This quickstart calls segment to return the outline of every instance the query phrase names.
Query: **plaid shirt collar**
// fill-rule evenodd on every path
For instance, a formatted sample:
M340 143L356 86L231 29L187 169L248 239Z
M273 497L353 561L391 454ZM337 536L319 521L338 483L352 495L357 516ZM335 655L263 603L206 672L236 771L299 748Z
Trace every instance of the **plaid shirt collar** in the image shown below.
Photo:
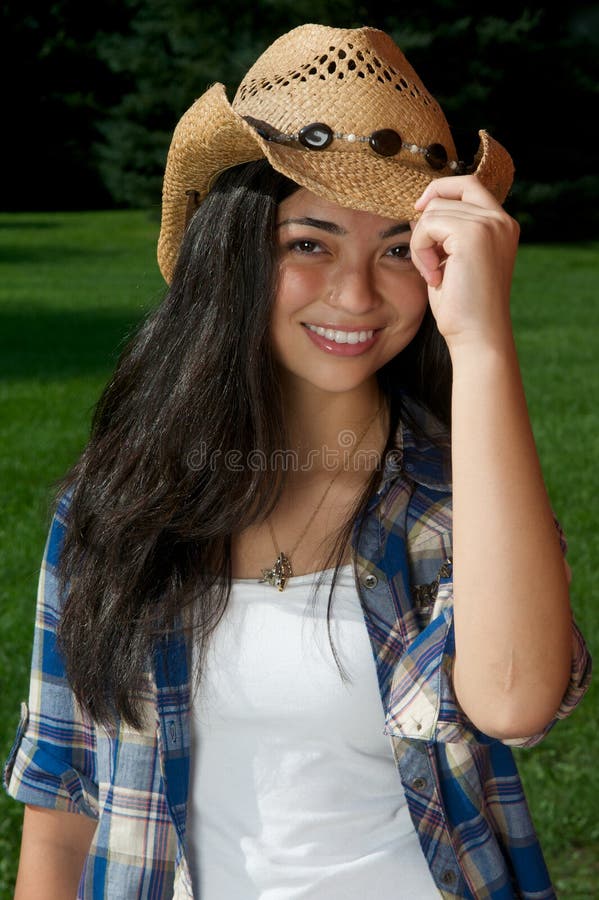
M404 400L410 414L422 433L418 433L401 420L395 434L394 448L386 457L377 496L379 499L386 494L389 488L402 474L411 481L421 486L444 492L451 491L451 462L449 434L447 428L434 416L415 404Z

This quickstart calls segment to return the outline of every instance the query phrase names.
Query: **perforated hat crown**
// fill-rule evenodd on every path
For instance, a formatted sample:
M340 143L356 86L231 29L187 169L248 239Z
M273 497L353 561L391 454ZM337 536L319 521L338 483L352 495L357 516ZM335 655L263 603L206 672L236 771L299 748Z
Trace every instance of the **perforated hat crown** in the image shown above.
M309 24L294 29L276 40L249 69L230 105L223 84L214 84L187 111L176 126L169 151L164 179L162 219L157 258L165 279L170 282L189 214L205 197L216 177L227 168L265 157L275 169L316 194L347 207L403 220L414 218L413 204L432 179L462 172L448 124L442 111L392 38L373 28L341 29ZM507 151L484 130L480 130L480 146L471 169L502 204L513 180L513 163Z

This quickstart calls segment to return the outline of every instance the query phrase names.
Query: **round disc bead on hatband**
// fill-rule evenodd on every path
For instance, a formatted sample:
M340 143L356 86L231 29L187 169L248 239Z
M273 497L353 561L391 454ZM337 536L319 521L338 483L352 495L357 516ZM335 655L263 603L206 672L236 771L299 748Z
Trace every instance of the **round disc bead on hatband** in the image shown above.
M312 123L302 128L298 134L298 141L307 148L313 150L321 150L327 148L333 139L334 134L331 128L325 124L321 123Z
M369 144L373 151L382 156L387 157L396 155L401 150L402 144L402 140L399 134L395 130L389 129L382 129L372 133L369 138Z

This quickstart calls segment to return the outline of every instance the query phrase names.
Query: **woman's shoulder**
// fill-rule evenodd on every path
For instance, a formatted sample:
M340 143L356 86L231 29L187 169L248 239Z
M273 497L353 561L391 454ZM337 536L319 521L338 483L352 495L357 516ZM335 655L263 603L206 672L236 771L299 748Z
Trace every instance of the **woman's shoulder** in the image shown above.
M443 490L451 490L451 452L450 429L436 415L421 403L408 395L402 395L402 412L395 436L395 454L401 461L401 467L409 477L421 484Z

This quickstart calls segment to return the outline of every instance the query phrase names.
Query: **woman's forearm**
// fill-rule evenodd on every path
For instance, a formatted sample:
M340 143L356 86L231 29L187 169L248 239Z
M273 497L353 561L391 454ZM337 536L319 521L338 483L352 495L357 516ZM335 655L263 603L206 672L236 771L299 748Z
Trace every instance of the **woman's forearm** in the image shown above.
M76 898L84 863L97 823L83 815L27 806L24 815L20 860L14 900L70 900Z
M454 371L452 421L454 508L454 577L456 652L454 682L457 698L464 711L480 730L500 738L529 736L541 730L552 719L568 682L571 648L571 619L566 572L556 529L535 446L513 340L507 338L495 348L462 347L452 355Z

